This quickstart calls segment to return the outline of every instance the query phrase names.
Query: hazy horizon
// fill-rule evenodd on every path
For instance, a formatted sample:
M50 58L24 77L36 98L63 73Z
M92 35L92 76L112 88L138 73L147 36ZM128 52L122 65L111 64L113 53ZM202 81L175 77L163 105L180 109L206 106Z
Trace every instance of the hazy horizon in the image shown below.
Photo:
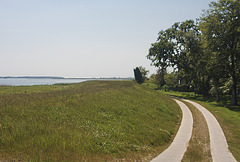
M151 73L155 73L156 68L150 66L151 61L145 58L152 43L156 42L158 31L168 28L176 22L181 22L190 19L195 19L200 17L203 9L208 9L210 0L196 1L198 0L167 1L151 0L147 1L143 0L135 0L129 1L125 0L117 1L104 0L100 1L95 0L87 1L68 0L70 1L54 0L50 1L44 0L38 0L34 1L28 0L4 0L0 2L0 19L1 23L0 30L0 55L1 59L0 68L0 76L57 76L69 78L116 77L133 77L133 69L138 66L146 67Z
M70 77L54 76L0 76L0 78L40 78L38 79L45 78L49 78L64 79L109 79L107 78L112 79L119 79L124 78L122 79L129 78L135 78L133 77L113 77L115 76L109 77Z

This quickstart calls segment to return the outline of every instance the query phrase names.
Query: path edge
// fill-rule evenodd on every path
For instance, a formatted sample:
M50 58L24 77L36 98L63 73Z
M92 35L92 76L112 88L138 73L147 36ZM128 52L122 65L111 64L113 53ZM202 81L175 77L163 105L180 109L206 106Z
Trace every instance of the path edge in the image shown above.
M182 102L178 100L174 99L173 99L179 106L182 112L182 119L181 124L175 137L173 141L170 146L159 155L150 161L153 162L163 161L166 162L172 162L181 161L187 149L189 141L190 141L192 135L193 123L193 117L191 112L189 108Z

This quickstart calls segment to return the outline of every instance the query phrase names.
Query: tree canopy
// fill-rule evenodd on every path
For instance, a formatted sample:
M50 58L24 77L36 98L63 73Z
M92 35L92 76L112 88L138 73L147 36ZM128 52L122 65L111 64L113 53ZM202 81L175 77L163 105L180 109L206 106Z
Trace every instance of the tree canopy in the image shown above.
M157 41L151 45L147 58L151 60L153 65L162 70L161 74L165 75L163 71L168 67L171 66L177 69L178 73L178 79L183 80L189 85L194 86L195 92L205 95L214 94L219 101L219 95L227 92L224 88L229 87L232 93L232 98L231 105L237 105L237 97L240 74L240 52L239 48L240 44L240 0L220 0L217 2L213 2L209 5L209 9L205 11L202 17L196 21L189 20L179 23L179 21L166 30L162 30L159 32Z

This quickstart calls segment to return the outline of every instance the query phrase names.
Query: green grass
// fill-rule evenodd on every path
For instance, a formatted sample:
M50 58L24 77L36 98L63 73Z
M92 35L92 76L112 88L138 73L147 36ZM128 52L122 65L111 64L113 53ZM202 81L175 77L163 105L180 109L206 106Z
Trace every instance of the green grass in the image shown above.
M0 86L0 96L2 96L12 94L21 94L28 93L26 94L33 93L45 92L61 90L72 88L76 85L74 84L55 84L53 85L43 85L27 86Z
M208 101L204 101L204 99L200 96L195 96L194 93L170 92L164 92L167 94L177 96L183 98L194 100L206 108L216 117L222 128L227 139L228 144L230 150L238 162L239 160L240 162L240 144L239 146L240 140L240 106L236 107L232 107L228 105L230 101L224 100L223 102L217 103L210 100Z
M142 85L146 86L152 89L157 90L159 88L156 84L148 83L143 83Z
M206 120L205 119L201 112L194 106L191 104L185 101L183 101L188 107L192 113L193 119L193 126L192 135L190 141L188 145L187 151L186 151L182 160L183 162L194 161L210 162L212 161L210 145L210 139L209 132Z
M180 111L176 103L167 96L159 92L137 84L131 81L90 81L85 83L44 86L0 87L0 160L48 161L90 161L122 159L131 159L140 160L145 159L165 145L170 143L176 131L177 125L180 121Z

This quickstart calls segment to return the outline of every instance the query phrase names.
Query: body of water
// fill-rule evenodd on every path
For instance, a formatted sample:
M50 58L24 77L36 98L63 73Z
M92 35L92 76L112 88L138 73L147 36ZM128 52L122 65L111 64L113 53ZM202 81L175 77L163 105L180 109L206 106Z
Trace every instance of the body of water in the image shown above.
M60 83L78 83L91 80L130 80L133 78L127 78L105 79L94 79L88 78L90 79L81 78L81 79L76 78L76 79L63 78L57 79L59 78L0 78L0 86L23 86L40 85L50 85Z
M78 83L90 80L95 80L93 79L59 79L43 78L0 78L0 85L11 86L19 86L36 85L50 85L60 83Z

